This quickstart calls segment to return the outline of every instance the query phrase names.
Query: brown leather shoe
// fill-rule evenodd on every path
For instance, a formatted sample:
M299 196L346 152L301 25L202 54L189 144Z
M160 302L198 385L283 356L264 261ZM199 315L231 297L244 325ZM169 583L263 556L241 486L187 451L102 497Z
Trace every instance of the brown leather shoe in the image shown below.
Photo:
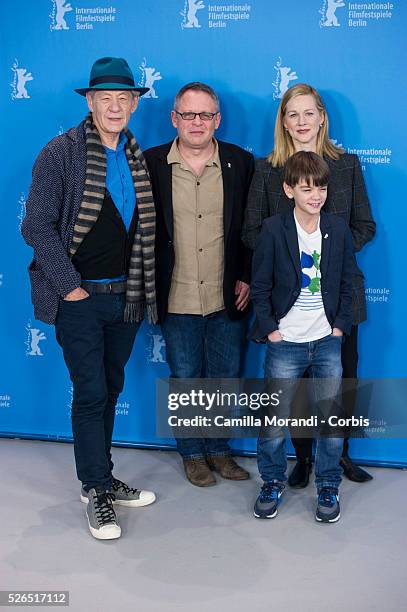
M216 480L212 474L206 460L202 458L203 459L183 459L184 468L185 472L187 478L193 485L203 487L216 485Z
M233 480L245 480L250 477L249 473L237 464L231 456L211 456L207 458L207 462L210 468L211 469L219 473L223 478Z

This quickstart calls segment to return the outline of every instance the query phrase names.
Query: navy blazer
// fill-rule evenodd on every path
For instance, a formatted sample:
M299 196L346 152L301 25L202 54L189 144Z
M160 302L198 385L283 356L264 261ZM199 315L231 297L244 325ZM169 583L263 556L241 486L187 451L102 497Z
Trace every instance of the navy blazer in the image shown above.
M290 311L301 292L301 276L300 257L297 231L293 211L282 214L278 214L265 220L261 232L253 257L251 295L256 315L256 320L251 336L255 341L264 341L268 334L278 329L279 321ZM344 333L349 334L352 326L352 280L356 266L351 233L344 220L338 217L321 212L320 227L322 238L321 265L321 291L326 316L331 326L341 329Z
M356 155L343 153L337 161L326 157L330 172L328 188L328 196L324 206L325 213L332 213L343 218L350 228L353 240L354 251L358 252L372 239L375 233L375 224L373 220L364 180L359 160ZM256 168L249 192L242 237L244 244L254 250L261 228L264 219L278 213L282 213L293 209L293 201L286 196L283 190L283 183L284 167L274 167L264 158L256 160ZM353 281L353 324L358 324L366 319L366 304L363 272L356 266Z

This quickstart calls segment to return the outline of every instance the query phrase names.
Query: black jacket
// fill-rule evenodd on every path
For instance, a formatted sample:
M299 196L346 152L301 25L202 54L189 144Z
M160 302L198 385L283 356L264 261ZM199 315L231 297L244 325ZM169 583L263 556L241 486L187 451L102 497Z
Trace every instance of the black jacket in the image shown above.
M323 209L325 213L333 213L343 218L351 229L354 251L358 252L372 239L375 233L376 225L373 219L365 184L359 160L356 155L344 153L338 160L325 158L330 170L330 176L328 188L328 196ZM283 190L283 181L284 169L280 167L273 167L265 158L256 160L256 167L248 198L242 237L244 244L254 250L260 232L263 220L267 217L293 209L293 201L286 196ZM353 324L358 324L366 319L366 307L364 281L364 276L360 269L356 266L353 282Z
M252 155L239 147L231 144L218 141L223 180L224 202L224 270L223 295L226 312L233 321L245 316L246 311L240 312L236 309L234 304L236 297L234 292L236 281L240 280L250 284L251 250L246 248L241 241L241 234L248 192L254 169L254 161ZM173 240L172 168L166 161L172 142L152 148L144 152L150 175L156 209L156 285L159 322L163 321L168 311L168 301L175 259Z
M256 315L256 320L251 336L253 340L264 341L268 334L278 329L279 321L287 314L294 304L301 291L301 270L297 231L293 211L265 219L253 258L251 295ZM321 292L326 316L331 326L341 329L345 333L349 335L352 323L352 280L356 266L353 249L351 232L342 218L321 212L320 227L322 238L321 267Z

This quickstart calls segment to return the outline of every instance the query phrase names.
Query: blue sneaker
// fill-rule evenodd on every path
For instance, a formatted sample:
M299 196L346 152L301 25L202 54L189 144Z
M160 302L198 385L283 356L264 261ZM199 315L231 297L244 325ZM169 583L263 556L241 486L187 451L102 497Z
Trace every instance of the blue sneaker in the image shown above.
M340 516L339 494L338 489L330 487L325 487L320 490L317 499L317 506L315 518L319 522L333 523L339 520Z
M275 480L263 485L254 507L254 514L255 518L268 519L274 518L277 514L277 510L281 496L286 485L280 481Z

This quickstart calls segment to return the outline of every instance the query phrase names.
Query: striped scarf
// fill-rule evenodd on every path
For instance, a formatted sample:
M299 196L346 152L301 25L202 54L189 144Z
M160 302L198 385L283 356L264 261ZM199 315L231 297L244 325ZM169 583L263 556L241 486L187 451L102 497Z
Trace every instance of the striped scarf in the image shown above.
M126 301L124 320L128 322L142 321L146 308L149 323L157 323L157 312L155 288L155 256L154 252L155 238L155 211L150 180L143 155L133 135L129 130L124 130L128 140L125 147L125 151L137 196L138 221L131 253L130 263L127 278ZM101 211L105 195L106 185L106 154L100 139L99 133L93 122L91 112L84 121L86 140L86 180L81 204L74 228L73 236L69 251L72 258L84 239L96 222Z

